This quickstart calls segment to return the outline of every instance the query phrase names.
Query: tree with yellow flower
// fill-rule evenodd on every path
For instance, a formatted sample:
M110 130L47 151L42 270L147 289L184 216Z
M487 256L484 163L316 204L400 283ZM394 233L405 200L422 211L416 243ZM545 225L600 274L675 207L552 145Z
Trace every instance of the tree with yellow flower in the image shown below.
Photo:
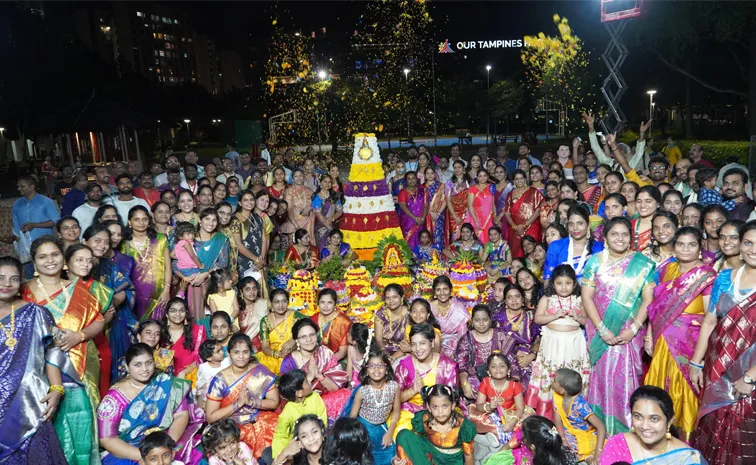
M582 111L593 106L595 99L588 71L590 56L583 48L583 43L570 27L567 19L555 14L553 20L558 32L558 36L549 36L542 32L535 36L524 37L525 46L521 54L521 60L525 66L526 82L534 98L551 100L567 110L567 121L571 118L576 121Z

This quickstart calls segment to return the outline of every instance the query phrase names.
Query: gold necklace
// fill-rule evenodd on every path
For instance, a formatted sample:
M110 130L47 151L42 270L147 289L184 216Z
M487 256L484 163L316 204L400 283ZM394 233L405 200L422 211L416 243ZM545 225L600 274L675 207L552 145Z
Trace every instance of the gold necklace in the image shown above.
M442 318L445 318L448 314L451 308L451 299L449 300L444 304L442 304L437 298L437 303L436 305L440 314ZM445 311L444 307L446 307Z
M667 442L666 446L663 452L653 457L649 463L649 457L645 457L644 459L646 463L646 464L653 463L654 463L659 456L666 454L669 448L671 440L667 440L666 442Z
M6 337L5 345L11 350L13 350L17 343L17 338L13 337L13 333L15 329L15 318L14 303L12 303L10 313L10 327L6 329L6 327L0 322L0 327L5 335Z
M141 386L141 387L134 384L131 377L129 376L127 379L133 388L134 388L141 392L142 389L144 389L145 385Z
M279 336L281 340L285 339L288 328L288 315L286 315L282 321L280 321L276 320L276 324L274 328L272 328ZM285 323L284 326L283 330L279 330L278 327L281 323Z
M138 253L142 260L146 260L148 254L147 252L149 248L149 238L144 242L138 242L134 239L131 241L135 249Z
M38 288L43 293L48 306L55 310L60 314L64 314L69 305L70 299L68 295L65 291L65 287L60 279L58 283L61 288L62 293L64 298L64 304L63 309L54 304L49 294L48 294L41 281L38 276L37 280Z

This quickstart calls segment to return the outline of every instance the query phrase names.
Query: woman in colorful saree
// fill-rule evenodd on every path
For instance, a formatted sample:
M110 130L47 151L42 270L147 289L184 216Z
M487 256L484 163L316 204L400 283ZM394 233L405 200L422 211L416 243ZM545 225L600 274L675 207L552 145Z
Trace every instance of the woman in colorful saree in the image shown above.
M339 362L329 348L321 343L320 336L320 327L308 318L303 318L294 323L291 333L292 339L296 341L297 349L293 351L283 359L280 370L281 374L299 368L307 374L307 379L315 392L319 393L325 404L329 423L335 421L351 396L351 390L345 387L348 381L346 372L339 366Z
M59 332L54 338L54 344L68 354L75 371L64 373L63 385L66 389L54 425L69 464L87 465L98 457L94 425L94 411L99 398L98 381L87 372L87 342L103 331L104 321L100 302L79 279L75 278L71 281L61 279L64 258L61 240L53 236L42 236L31 243L30 252L39 276L21 286L21 298L28 302L45 306L52 314Z
M261 322L264 317L268 315L270 305L267 299L261 297L260 288L258 283L253 277L244 277L239 282L237 286L238 292L240 313L238 319L241 331L248 336L253 341L253 345L259 345L259 335Z
M540 241L541 235L540 208L544 198L538 189L528 186L525 172L516 169L513 173L513 179L515 187L507 199L505 209L505 218L511 229L511 233L509 237L509 242L513 257L520 258L524 256L521 244L522 237L528 235Z
M343 242L343 233L338 229L332 229L328 234L326 244L320 251L320 261L325 261L333 259L341 259L343 268L348 268L357 257L349 244Z
M399 221L402 232L411 250L419 244L419 232L425 228L426 219L429 209L429 204L424 187L420 185L417 175L413 170L405 174L406 187L399 192L397 199L399 210Z
M497 165L493 172L493 176L496 182L494 198L495 211L494 224L502 229L502 236L505 241L508 241L510 230L509 224L506 222L505 210L507 198L514 188L514 184L509 179L506 167L502 165Z
M152 220L146 208L139 206L130 209L128 218L130 239L123 244L123 253L135 259L135 265L131 275L135 290L136 297L134 307L134 314L138 320L143 320L148 318L161 319L164 314L164 306L170 298L170 285L172 277L171 261L169 253L167 236L155 232L152 225Z
M304 184L304 175L301 170L297 169L292 172L293 184L285 190L284 197L288 204L288 211L289 219L296 229L303 229L307 230L311 237L314 237L314 224L315 216L312 209L312 203L313 191Z
M229 270L232 275L232 281L235 285L239 280L238 271L238 258L239 254L231 227L231 221L233 217L233 211L231 206L226 202L221 202L216 209L218 215L219 223L218 229L225 235L228 240L229 246Z
M123 356L128 347L134 342L138 323L133 314L132 310L135 300L135 291L134 286L125 271L111 261L105 258L111 245L109 230L102 224L94 224L85 230L82 237L85 243L93 252L94 260L93 267L90 273L95 281L113 290L114 293L111 302L117 311L112 317L105 315L106 321L110 325L107 334L101 333L95 337L95 343L100 354L100 371L101 377L106 378L101 380L101 389L109 387L110 383L117 379L117 363Z
M332 178L327 174L323 174L320 179L320 185L315 193L313 194L311 206L315 216L315 243L321 247L327 242L328 234L337 224L343 214L342 205L337 192L333 192L331 188L333 184Z
M453 163L453 175L449 181L447 181L445 188L445 195L447 202L447 214L446 233L449 238L449 242L457 240L461 232L461 228L465 221L464 217L467 207L467 195L470 184L470 180L465 171L465 165L463 161L458 160Z
M456 411L458 398L454 387L439 382L420 389L423 403L415 411L408 426L397 434L397 456L400 462L406 465L474 465L474 439L477 433L476 429L472 422Z
M460 340L466 333L470 314L464 304L460 301L452 297L452 284L450 280L447 276L438 276L433 280L432 287L434 297L430 303L432 311L441 328L441 353L452 359L455 355L457 346Z
M469 403L476 400L481 381L487 376L486 365L488 358L493 352L497 351L509 356L515 344L515 340L505 332L492 326L491 311L487 305L479 304L472 309L472 329L461 338L457 347L455 357L459 370L460 385L462 394Z
M524 294L521 288L515 284L506 283L503 290L504 310L493 315L493 320L497 328L508 336L514 339L514 346L509 353L515 362L512 367L511 377L520 382L524 390L527 390L532 372L532 362L536 359L540 344L540 326L534 323L534 312L525 309ZM502 286L497 282L494 287Z
M639 216L631 222L634 241L633 242L633 250L641 252L651 245L652 239L652 219L659 209L661 202L661 193L654 185L648 185L638 189L635 199L635 203Z
M633 392L630 398L629 405L632 416L630 432L620 433L610 438L604 446L599 459L599 465L611 465L621 462L636 465L648 464L661 465L699 465L707 463L700 452L690 447L681 440L673 436L674 428L672 424L675 412L672 399L666 391L656 386L642 386ZM724 462L711 462L719 465Z
M75 244L68 247L65 252L65 260L68 270L68 279L78 279L98 301L103 312L104 325L110 324L115 315L115 308L112 303L114 291L90 276L93 266L94 255L91 249L83 244ZM87 368L90 378L98 382L100 396L104 395L110 385L111 374L110 372L112 355L106 335L102 331L92 340L87 343Z
M410 315L409 309L403 300L404 292L402 287L394 282L385 287L383 294L384 306L374 314L375 335L375 340L379 347L389 353L394 361L406 355L400 348L400 344L405 340L407 327Z
M191 394L191 382L162 373L156 375L152 348L145 343L137 343L129 348L125 357L128 374L126 378L114 384L103 399L97 410L97 422L100 446L104 450L102 457L102 465L136 465L143 462L138 448L145 436L154 431L164 431L178 443L175 459L189 465L197 465L203 456L196 448L200 442L199 432L205 419L202 413L193 402Z
M467 203L467 214L468 218L478 232L480 231L479 238L484 245L488 242L488 229L494 225L494 217L495 213L494 204L495 185L489 183L489 173L484 168L477 171L477 183L468 190Z
M717 234L721 252L720 257L711 264L712 268L718 273L728 269L738 269L744 264L740 254L740 237L738 232L740 227L745 223L739 220L728 220L719 227Z
M207 321L205 297L209 286L209 276L214 269L227 269L229 262L229 241L226 235L218 230L219 219L215 208L209 208L202 211L199 215L199 229L194 241L194 250L200 261L206 266L201 272L188 276L184 276L176 265L176 260L173 264L176 275L185 280L188 284L186 292L189 314L193 321L203 325Z
M660 210L654 214L652 221L652 244L642 252L645 256L655 262L657 271L664 265L674 258L675 246L674 239L678 229L679 225L676 215Z
M448 247L443 250L444 256L453 261L457 259L457 255L461 252L471 252L475 255L480 255L484 248L483 244L477 239L473 226L468 223L464 223L460 229L460 234L458 239L451 242Z
M271 292L271 301L272 305L271 312L262 319L260 325L260 338L262 349L256 356L262 365L276 375L280 374L280 369L283 358L290 354L296 347L296 341L291 338L291 330L295 321L306 317L300 313L288 309L290 294L284 289L277 288Z
M267 248L266 237L264 233L264 221L262 217L255 213L256 202L255 195L246 190L240 197L239 206L229 226L238 250L238 277L260 275L264 266L266 258L263 253Z
M130 276L134 267L135 262L133 258L124 254L120 251L124 236L125 229L121 223L113 220L109 220L101 223L110 231L111 238L110 247L105 258L107 258L119 266L124 272L126 276Z
M489 282L494 282L500 277L509 275L512 256L508 243L503 238L502 229L498 226L492 226L488 231L489 241L485 245L481 253L481 259L485 264Z
M559 184L555 181L548 181L545 183L544 194L544 200L541 205L539 215L542 228L545 232L545 229L556 221L557 215L557 206L559 202Z
M700 230L690 227L682 227L674 237L674 258L657 269L658 283L653 292L653 301L648 308L650 331L645 337L646 352L652 357L645 379L645 384L657 386L668 391L672 397L676 413L673 423L677 427L680 439L690 443L695 427L699 403L690 380L689 365L709 301L712 286L717 273L699 259L703 239Z
M611 436L628 430L631 424L631 412L625 399L640 385L643 368L641 357L648 306L653 298L654 263L643 255L633 251L630 222L623 216L607 221L604 230L607 249L589 259L584 272L581 294L583 306L589 318L586 324L589 356L592 364L590 385L586 399L607 428L607 434Z
M586 208L581 205L573 205L567 212L569 237L555 241L549 245L544 266L543 277L544 282L549 281L555 268L562 264L569 264L575 271L579 283L582 279L585 268L591 256L597 254L603 249L604 245L593 240L590 233L589 216Z
M318 293L318 311L310 319L320 328L319 332L319 336L323 345L329 348L333 353L336 360L339 361L346 357L349 345L348 337L352 321L346 314L337 308L338 297L335 291L329 288L323 288Z
M283 199L287 187L286 180L286 173L283 167L279 166L273 169L273 184L268 187L268 191L273 198L279 199Z
M319 264L319 253L317 247L311 244L312 235L307 230L303 229L298 229L294 235L294 244L290 246L285 255L285 261L291 261L296 269L314 270Z
M425 182L423 186L426 192L429 205L428 211L425 220L425 229L431 233L433 245L439 250L443 250L448 240L445 227L446 223L446 214L447 203L445 186L438 179L437 171L432 167L427 167L424 172L425 176Z
M457 363L445 355L437 353L434 349L434 335L433 326L426 324L412 326L410 332L411 356L403 358L395 368L395 379L400 386L402 407L398 424L394 434L395 440L399 431L412 428L413 418L418 411L422 410L424 404L421 392L424 387L443 384L457 390L458 384L458 370Z
M241 430L241 440L249 446L255 457L261 457L263 449L271 446L274 432L278 419L278 414L274 412L278 407L280 400L273 373L257 361L252 354L252 343L246 335L238 333L231 337L228 346L231 365L218 373L212 380L209 385L205 410L208 423L212 424L226 418L233 418Z
M201 344L207 337L204 326L198 325L193 323L191 314L188 312L186 302L180 297L174 297L168 302L165 316L161 324L164 333L168 335L167 342L174 354L173 363L175 377L196 381L196 371L201 361L199 357L199 348Z
M10 465L68 465L51 420L60 406L64 390L62 372L76 378L76 372L68 355L63 352L57 343L52 345L47 342L55 332L55 322L49 310L44 307L21 300L18 295L22 280L22 265L17 259L10 257L0 257L0 322L3 331L0 335L0 360L9 361L0 365L0 377L3 381L3 395L0 399L0 462Z
M714 282L709 306L700 331L694 355L690 360L690 376L692 384L702 391L698 416L698 424L693 445L710 463L720 465L741 465L751 463L756 421L756 395L754 389L754 380L756 376L756 353L754 342L756 338L756 222L749 222L740 229L741 252L744 262L741 268L722 271Z

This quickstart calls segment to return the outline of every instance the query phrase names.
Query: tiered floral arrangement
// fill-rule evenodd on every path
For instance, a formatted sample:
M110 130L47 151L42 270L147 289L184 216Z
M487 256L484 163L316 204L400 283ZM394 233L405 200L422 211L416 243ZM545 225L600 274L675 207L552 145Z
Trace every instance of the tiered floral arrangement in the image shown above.
M373 281L373 286L378 293L382 294L386 286L393 283L400 285L404 290L406 295L410 295L412 291L412 278L408 266L411 262L411 254L405 241L394 236L390 236L379 243L377 249L375 260L380 257L381 261L380 271L375 274Z
M350 298L351 298L365 287L370 287L372 282L372 277L369 271L359 261L355 261L346 271L344 278L345 285L347 286Z
M350 306L350 296L349 291L346 285L343 281L330 280L330 281L325 282L324 287L331 289L335 291L337 295L337 308L344 313L348 313Z
M268 283L271 289L278 289L276 288L286 289L291 278L291 273L294 268L290 262L285 261L283 262L275 262L270 265L268 275Z
M436 277L448 274L449 269L439 258L438 253L434 251L430 261L422 264L415 278L415 282L413 286L414 295L428 300L432 298L433 293L432 284Z
M287 288L290 294L289 308L293 310L301 312L310 317L317 312L317 303L318 279L317 275L306 270L296 270L288 282Z
M373 315L382 307L382 300L370 286L365 286L353 294L350 301L350 308L347 314L355 323L359 322L364 324L371 328L373 327Z
M449 276L453 286L452 294L460 300L470 305L470 307L474 306L480 299L479 279L480 265L475 262L479 259L474 252L463 252L458 253L456 262L451 265Z
M344 241L350 245L361 260L372 260L376 250L376 245L385 238L391 236L402 237L396 210L385 179L385 175L375 134L360 133L355 135L354 152L347 185L345 186L344 215L339 225L344 235Z

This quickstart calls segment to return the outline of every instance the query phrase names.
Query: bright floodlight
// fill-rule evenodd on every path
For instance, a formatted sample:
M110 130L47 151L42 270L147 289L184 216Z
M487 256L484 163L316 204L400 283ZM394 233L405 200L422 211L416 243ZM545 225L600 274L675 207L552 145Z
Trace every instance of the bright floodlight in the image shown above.
M409 69L405 68L403 71L406 77L406 74L407 76L410 71Z
M653 95L658 92L655 90L649 90L648 89L647 94L652 95Z
M4 131L6 129L4 127L0 127L0 131Z
M492 67L491 65L487 65L486 68L487 71L490 71Z
M318 72L318 77L321 79L325 79L327 77L327 73L324 71L322 70Z
M184 122L188 124L188 123L192 122L188 119L184 119Z

